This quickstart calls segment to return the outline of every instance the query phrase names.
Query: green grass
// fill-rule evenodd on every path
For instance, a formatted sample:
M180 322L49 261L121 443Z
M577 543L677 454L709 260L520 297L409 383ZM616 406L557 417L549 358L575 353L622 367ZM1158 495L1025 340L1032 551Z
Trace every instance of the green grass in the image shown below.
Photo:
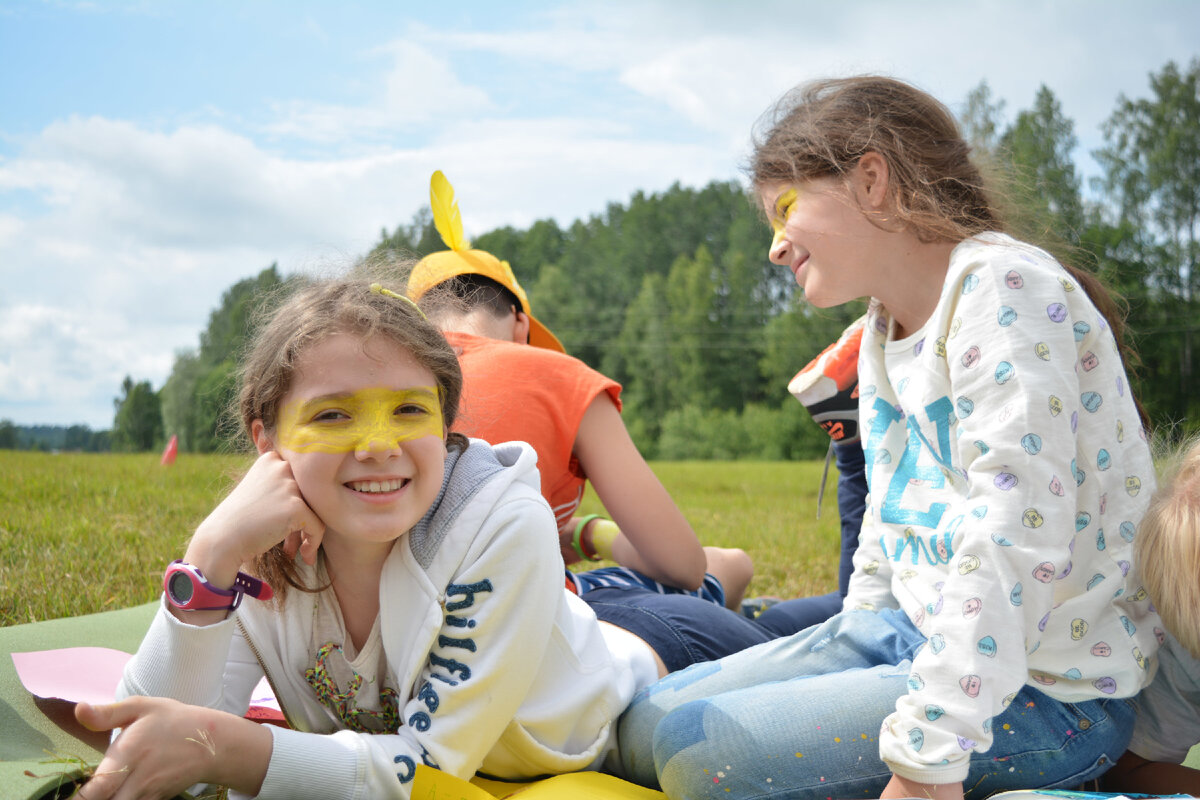
M652 467L692 525L703 544L743 548L755 562L755 575L746 596L771 595L790 597L823 594L836 589L840 541L836 496L836 470L831 468L820 521L816 519L816 498L824 462L655 462ZM587 514L602 510L593 493L587 494L583 506Z
M49 454L0 450L0 600L0 625L10 625L130 606L152 600L161 590L161 575L168 561L181 556L191 532L213 507L248 459L234 456L183 456L171 467L160 466L158 454Z
M162 572L168 561L182 556L191 533L250 462L248 456L181 455L172 467L160 466L158 454L49 454L0 450L0 627L147 603L160 593ZM756 573L748 594L794 596L825 593L835 588L839 543L835 493L836 473L832 472L821 521L815 520L815 499L822 462L660 462L652 465L705 544L744 548L755 559ZM583 501L586 512L603 511L591 492Z

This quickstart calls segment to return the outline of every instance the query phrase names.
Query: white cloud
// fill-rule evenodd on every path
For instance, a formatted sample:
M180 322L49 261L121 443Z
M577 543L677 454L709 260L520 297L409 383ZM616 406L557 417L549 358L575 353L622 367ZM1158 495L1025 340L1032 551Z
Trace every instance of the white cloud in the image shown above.
M785 79L762 63L759 43L744 39L726 36L709 36L669 49L664 49L653 57L622 70L620 81L642 94L659 101L696 125L734 137L748 130L750 124L769 102L792 83L792 75Z
M329 255L361 253L379 228L378 192L371 164L357 161L309 163L284 159L263 151L247 139L215 127L181 128L171 133L147 131L125 122L93 118L58 122L0 168L0 185L19 188L40 198L37 211L0 219L0 319L4 319L2 406L21 403L25 421L75 422L64 409L67 397L76 397L75 407L88 407L89 424L110 424L110 402L95 404L95 397L111 398L125 373L162 385L178 349L192 347L225 288L278 260L291 267Z
M392 59L392 67L383 74L376 92L362 105L315 104L300 100L276 104L274 111L276 118L263 128L270 135L333 145L359 142L365 137L389 140L398 132L410 132L434 120L453 119L491 110L494 105L485 90L460 81L447 58L411 40L399 40L377 49Z
M6 308L0 320L0 408L19 410L24 423L86 424L97 430L112 426L112 400L119 392L120 382L127 373L136 376L165 373L173 354L156 351L127 329L130 321L113 314L95 310L82 312L51 305L22 305Z
M429 174L440 167L456 182L468 229L477 233L507 224L523 226L549 216L565 223L601 209L605 201L624 201L635 189L659 190L678 180L701 185L721 170L729 155L709 147L639 140L624 124L568 118L470 120L451 125L425 147L318 161L282 157L241 135L213 125L185 126L166 132L147 130L130 122L92 117L57 122L0 166L0 185L37 196L39 210L0 218L0 318L7 320L0 342L0 416L16 416L19 423L111 425L111 401L126 373L161 388L178 349L193 348L223 290L278 260L284 273L342 263L369 250L383 227L392 228L427 202Z
M20 217L10 214L0 214L0 248L8 246L17 241L25 227L25 222Z
M383 107L393 113L412 121L422 121L446 115L466 116L491 107L487 93L478 87L465 84L456 75L447 58L440 57L430 50L410 41L399 41L385 48L394 55L395 64L386 77Z

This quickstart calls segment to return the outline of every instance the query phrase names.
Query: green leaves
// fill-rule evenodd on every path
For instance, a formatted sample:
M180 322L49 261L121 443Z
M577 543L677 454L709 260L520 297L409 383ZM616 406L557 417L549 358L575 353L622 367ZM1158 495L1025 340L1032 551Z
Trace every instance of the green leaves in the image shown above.
M112 450L119 452L137 452L149 450L162 440L163 425L159 397L147 380L136 383L127 375L122 384L122 396L114 401L116 409L112 439Z
M1150 97L1133 99L1120 96L1116 109L1103 126L1107 145L1095 154L1106 172L1097 186L1108 193L1111 224L1098 252L1102 269L1136 275L1138 282L1123 281L1130 307L1129 323L1143 361L1140 395L1157 424L1195 426L1200 412L1200 371L1194 366L1200 342L1200 130L1200 60L1193 60L1185 70L1170 61L1159 73L1150 75Z
M200 334L200 350L178 353L171 374L161 390L161 434L178 436L182 452L215 452L229 450L239 427L236 417L229 414L237 388L236 376L238 359L252 331L255 315L266 300L284 292L285 282L280 276L276 264L272 265L254 277L238 282L223 294L221 304L210 315L208 327Z
M1071 158L1077 143L1072 121L1063 115L1060 104L1050 89L1043 85L1038 91L1033 109L1020 112L1015 121L1000 138L1000 148L1009 165L1017 219L1013 220L1015 230L1026 238L1048 239L1073 245L1078 243L1083 225L1083 204L1080 192L1080 181Z

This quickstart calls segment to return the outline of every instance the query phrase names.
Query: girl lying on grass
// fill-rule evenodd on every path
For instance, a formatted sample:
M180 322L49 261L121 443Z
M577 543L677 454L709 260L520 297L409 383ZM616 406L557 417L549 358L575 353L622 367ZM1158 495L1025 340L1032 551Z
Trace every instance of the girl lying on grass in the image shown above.
M276 310L259 332L241 372L240 415L259 456L246 475L196 530L181 561L168 566L161 607L111 706L78 705L77 718L93 730L121 729L82 795L89 800L172 795L196 784L215 784L264 798L408 797L418 763L434 766L465 779L476 773L513 780L599 767L613 746L614 721L635 692L663 673L653 648L633 634L604 622L564 587L555 518L541 495L533 450L521 442L494 446L449 432L458 408L462 377L453 350L410 300L376 284L341 279L301 288ZM266 675L291 727L266 726L244 719L254 686Z

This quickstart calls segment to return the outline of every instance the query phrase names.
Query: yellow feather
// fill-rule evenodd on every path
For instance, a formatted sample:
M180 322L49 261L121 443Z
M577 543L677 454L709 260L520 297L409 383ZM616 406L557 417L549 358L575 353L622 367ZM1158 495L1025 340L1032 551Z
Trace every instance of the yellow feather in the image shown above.
M456 202L453 187L439 169L432 174L430 187L431 205L435 227L450 250L470 250L470 243L464 239L461 216Z

